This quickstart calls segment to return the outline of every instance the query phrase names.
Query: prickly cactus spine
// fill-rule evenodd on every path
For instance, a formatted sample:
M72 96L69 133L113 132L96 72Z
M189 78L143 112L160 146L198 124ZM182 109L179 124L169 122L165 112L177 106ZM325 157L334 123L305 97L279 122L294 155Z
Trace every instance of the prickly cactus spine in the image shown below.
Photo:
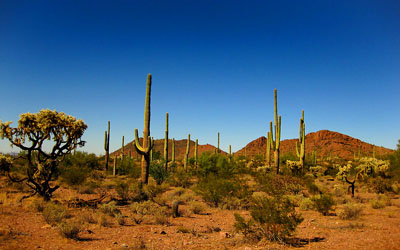
M152 148L150 136L150 110L151 92L151 88L152 78L151 74L148 74L147 81L146 93L145 102L144 121L143 140L143 146L140 145L138 134L138 130L135 128L135 142L134 146L138 153L142 155L141 168L141 180L142 184L148 184L149 171L150 161L150 149Z

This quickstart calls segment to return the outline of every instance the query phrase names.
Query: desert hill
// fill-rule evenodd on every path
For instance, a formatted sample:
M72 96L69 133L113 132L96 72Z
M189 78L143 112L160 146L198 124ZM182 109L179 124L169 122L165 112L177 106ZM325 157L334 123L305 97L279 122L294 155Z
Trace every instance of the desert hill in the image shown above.
M360 150L361 156L372 156L374 149L376 156L384 155L393 152L393 150L367 143L355 138L337 132L326 130L322 130L310 133L306 135L306 154L310 154L313 150L317 152L318 158L331 156L332 157L339 157L346 160L350 160L354 158L355 153L357 157ZM236 152L235 155L246 155L250 157L261 154L265 154L267 138L263 136L257 139L256 139L249 143L243 148ZM289 139L281 141L280 150L281 155L289 153L296 155L296 141L299 139Z
M175 160L183 160L186 152L187 139L183 139L181 140L175 140ZM138 159L139 156L133 146L134 140L124 146L124 156L130 156ZM213 153L218 149L214 146L209 144L202 145L198 144L198 154L200 155L204 152L210 151L209 152ZM155 152L160 152L162 157L164 153L164 139L158 139L154 140L155 146L154 148ZM168 139L168 158L171 159L172 157L172 139ZM195 141L190 140L190 150L189 157L193 157L195 148ZM121 148L109 154L113 157L115 154L120 155L121 153ZM138 138L142 146L143 138ZM221 153L226 154L224 151L220 150Z

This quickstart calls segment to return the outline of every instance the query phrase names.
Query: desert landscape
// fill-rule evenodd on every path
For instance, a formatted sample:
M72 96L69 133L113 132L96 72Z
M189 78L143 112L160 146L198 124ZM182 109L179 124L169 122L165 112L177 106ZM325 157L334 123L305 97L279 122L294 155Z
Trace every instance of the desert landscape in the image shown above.
M49 250L215 250L279 250L294 249L335 250L400 250L400 70L400 1L256 1L181 1L130 0L30 1L1 0L0 9L0 250L38 249Z

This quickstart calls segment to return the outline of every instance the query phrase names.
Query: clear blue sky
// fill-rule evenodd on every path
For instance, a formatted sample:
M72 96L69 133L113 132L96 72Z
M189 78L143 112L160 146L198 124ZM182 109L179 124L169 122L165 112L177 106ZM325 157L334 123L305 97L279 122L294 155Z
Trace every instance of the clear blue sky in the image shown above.
M396 0L356 1L215 1L71 1L28 1L0 0L0 120L10 120L17 124L19 114L47 108L65 112L85 121L89 126L83 137L88 143L82 150L99 154L103 153L104 131L111 120L111 151L120 148L122 135L127 142L133 140L135 127L142 133L146 77L148 73L153 74L151 126L151 134L156 138L164 138L165 112L170 114L170 138L185 139L189 133L201 143L217 144L217 131L221 132L221 148L227 150L230 143L235 152L254 139L266 134L269 122L273 117L273 89L278 88L278 110L282 118L282 139L297 138L299 119L304 108L307 133L327 129L340 132L376 145L394 148L400 135L400 2ZM10 152L9 142L0 141L0 151Z

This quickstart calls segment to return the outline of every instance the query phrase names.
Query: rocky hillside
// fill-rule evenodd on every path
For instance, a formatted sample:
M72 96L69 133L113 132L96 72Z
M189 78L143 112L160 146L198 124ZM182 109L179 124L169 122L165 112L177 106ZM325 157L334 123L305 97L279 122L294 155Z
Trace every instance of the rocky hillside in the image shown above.
M310 153L314 150L317 152L318 158L331 156L332 157L339 157L343 159L350 160L354 158L355 153L357 157L360 151L361 156L372 156L374 149L376 156L387 154L393 152L393 150L373 145L352 137L340 133L327 130L322 130L317 132L313 132L306 135L306 152ZM249 143L234 155L246 155L250 157L260 154L265 154L266 148L266 143L267 139L263 136ZM289 153L296 155L296 141L299 139L289 139L281 141L280 149L281 155Z
M184 154L186 153L187 139L180 140L175 140L175 160L184 160ZM124 146L124 155L129 156L129 155L133 158L138 158L139 156L133 146L134 141L131 142ZM213 153L217 148L209 144L203 145L198 145L198 154L200 155L204 152L210 151L209 152ZM155 149L154 147L155 152L160 152L162 157L164 153L164 139L155 140ZM189 157L194 156L195 142L191 140L190 143L190 150ZM168 156L170 160L172 157L172 140L169 140L168 145L169 149ZM120 155L121 153L121 148L111 153L111 157L114 157L115 154ZM142 146L142 138L139 139ZM227 153L221 150L221 153L225 154Z

